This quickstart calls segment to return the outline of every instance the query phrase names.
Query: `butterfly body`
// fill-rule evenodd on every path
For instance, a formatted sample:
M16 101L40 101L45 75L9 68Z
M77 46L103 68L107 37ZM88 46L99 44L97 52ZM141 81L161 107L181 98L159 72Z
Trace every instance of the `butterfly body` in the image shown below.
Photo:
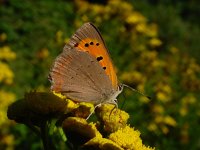
M69 98L75 101L80 102L88 102L92 103L96 105L104 103L111 103L116 105L116 97L121 93L122 89L118 82L116 74L104 42L98 30L93 24L89 23L85 23L82 27L78 29L72 37L70 41L64 48L62 53L57 57L49 74L49 78L52 84L51 89L56 92L60 92L65 95Z

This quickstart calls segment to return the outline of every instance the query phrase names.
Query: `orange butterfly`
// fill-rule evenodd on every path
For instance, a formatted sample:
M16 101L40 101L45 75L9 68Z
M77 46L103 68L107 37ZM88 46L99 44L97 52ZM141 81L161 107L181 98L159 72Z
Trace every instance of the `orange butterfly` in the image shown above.
M96 27L91 23L86 23L82 26L81 26L71 38L68 44L66 44L64 48L62 53L57 57L49 74L49 78L52 84L51 89L56 92L59 92L66 96L74 101L81 102L88 102L92 103L97 106L103 103L109 103L113 104L117 106L117 97L122 91L124 86L128 86L124 84L120 84L117 79L116 73L106 47L103 39L100 33Z

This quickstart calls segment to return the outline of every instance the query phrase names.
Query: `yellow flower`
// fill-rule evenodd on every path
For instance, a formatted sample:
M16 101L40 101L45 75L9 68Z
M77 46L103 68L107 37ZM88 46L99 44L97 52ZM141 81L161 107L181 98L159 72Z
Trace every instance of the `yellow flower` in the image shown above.
M63 99L59 97L52 93L38 92L30 92L25 94L25 98L24 98L27 108L34 112L39 114L42 115L52 114L53 115L65 113L67 109L67 103L66 99Z
M165 134L169 133L169 128L165 125L161 125L160 127L163 133Z
M130 24L135 24L143 22L146 22L146 18L144 16L137 12L134 12L126 18L126 22Z
M96 137L102 138L102 136L98 130L96 128L96 124L92 123L90 123L88 124L86 120L82 118L74 117L69 117L63 121L62 126L65 133L68 139L72 142L75 141L73 142L77 141L77 139L73 139L73 137L76 137L81 140L78 142L82 142L79 144L81 145L93 138Z
M164 111L164 109L161 105L155 104L152 109L154 113L162 114Z
M152 150L155 148L146 147L146 146L142 144L142 139L140 137L140 132L128 126L127 126L123 128L122 128L115 132L110 134L109 139L113 141L117 144L124 149L133 150Z
M150 102L151 100L148 98L144 96L140 96L139 99L140 102L145 103L145 104ZM141 90L140 89L140 91L141 91Z
M16 58L16 54L12 51L11 50L9 46L4 46L0 48L0 59L12 60Z
M161 101L162 102L168 102L170 99L170 97L168 96L169 95L163 92L159 92L157 93L156 94L157 99Z
M10 150L9 149L11 150L14 149L15 142L15 138L14 135L10 135L9 134L2 136L1 134L1 146L4 145L5 146L6 144L6 149Z
M143 23L140 23L136 25L136 31L140 33L145 33L147 28L147 25Z
M94 149L109 150L125 150L118 145L112 141L108 139L99 137L96 137L92 139L91 140L84 144L83 148L86 149Z
M7 121L6 111L9 105L13 102L14 102L15 98L15 95L13 93L7 92L3 90L0 90L0 126Z
M103 125L104 131L109 133L112 132L113 132L125 126L129 117L128 113L125 112L119 109L112 109L116 106L109 104L105 104L100 107L96 108L96 113L100 120L100 123L104 124Z
M163 123L164 117L162 115L158 115L154 118L155 122L156 123L158 124Z
M66 99L66 96L60 93L53 91L52 92L53 94L61 98L62 99Z
M158 128L156 124L154 123L150 123L148 127L148 130L153 131L155 132Z
M188 113L188 108L186 106L182 106L179 111L180 115L183 116L187 115Z
M171 117L171 116L168 116L164 117L164 123L171 126L175 127L177 124L177 123L174 118Z
M150 38L149 45L153 47L157 47L162 45L162 41L160 39L156 38L152 38L151 40Z
M56 32L56 39L57 43L62 43L63 41L63 32L60 30Z
M3 34L0 34L0 41L3 42L7 39L7 35L5 33L1 33Z
M123 73L121 77L119 78L122 80L126 82L127 83L138 83L136 84L143 83L146 79L145 78L140 72L136 71L131 71L133 72L127 72Z
M188 94L188 95L182 98L182 104L184 105L188 105L193 104L197 101L195 97L193 96L195 95L192 95Z
M176 47L172 46L170 49L171 53L173 54L177 54L179 51L180 50Z
M11 84L13 81L14 75L12 71L7 64L6 64L2 62L0 62L0 71L1 69L0 74L0 82L4 82L6 84Z
M44 59L48 57L49 56L49 52L47 48L44 48L40 50L37 52L37 57L40 59Z
M149 27L147 28L145 33L146 33L147 36L152 37L157 37L158 33L158 28L157 24L153 23L147 26Z
M156 60L153 60L151 64L153 69L154 67L156 69L160 67L161 68L162 66L162 69L165 65L165 62L161 60L158 59L154 59Z

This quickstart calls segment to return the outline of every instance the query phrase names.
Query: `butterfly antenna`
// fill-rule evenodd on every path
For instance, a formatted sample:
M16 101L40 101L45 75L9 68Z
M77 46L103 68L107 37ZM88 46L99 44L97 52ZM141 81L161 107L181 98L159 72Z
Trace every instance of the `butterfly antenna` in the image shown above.
M123 86L128 88L133 91L138 93L144 96L150 100L152 98L148 96L137 90L129 86L130 85L123 84Z

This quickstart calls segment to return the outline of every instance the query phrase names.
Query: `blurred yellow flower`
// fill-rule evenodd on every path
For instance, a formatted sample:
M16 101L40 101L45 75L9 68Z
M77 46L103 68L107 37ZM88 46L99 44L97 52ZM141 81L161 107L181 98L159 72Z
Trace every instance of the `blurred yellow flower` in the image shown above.
M152 37L157 37L158 35L158 28L157 24L153 23L151 24L149 24L147 30L146 28L146 32L145 32L147 36Z
M56 32L56 40L58 44L63 43L63 31L60 30Z
M4 47L0 47L0 59L11 60L15 59L16 57L16 53L15 53L11 50L9 46L2 46Z
M12 150L16 148L14 148L15 146L15 139L14 135L8 134L1 137L1 146L3 145L6 146L4 145L8 146L6 148L6 150Z
M81 18L82 21L84 22L88 22L89 21L89 17L88 19L87 15L84 14Z
M109 139L113 141L117 144L124 149L135 150L152 150L155 148L146 147L146 146L142 144L142 141L140 137L140 132L128 126L124 126L126 127L120 129L115 132L110 134Z
M126 19L126 22L130 24L136 24L146 22L146 18L140 13L136 12L133 12L133 13L129 15Z
M189 94L187 95L181 99L182 104L185 105L194 104L197 100L194 96L194 95Z
M157 69L159 67L164 67L165 65L165 61L159 59L155 59L154 61L153 59L151 66L152 64L152 67Z
M6 84L11 84L13 81L14 75L12 71L6 63L0 62L0 71L1 69L0 74L0 82L4 82Z
M179 50L177 47L173 46L168 50L170 50L172 54L176 54L180 51Z
M140 23L136 25L136 31L140 33L145 33L147 28L147 25L143 23Z
M15 98L15 95L13 93L4 91L5 90L0 90L0 126L7 121L7 117L6 112L9 105L13 102L14 102Z
M160 115L155 116L154 121L156 121L154 122L158 124L163 123L164 117L165 116L163 116L159 114Z
M157 47L162 45L162 41L160 39L156 38L151 38L149 42L149 45L152 47Z
M173 126L173 127L177 126L177 123L175 119L168 115L164 117L164 122L166 125Z
M65 38L64 41L65 44L69 43L70 39L71 38Z
M156 132L154 131L158 130L158 125L157 127L156 123L152 123L154 122L150 123L148 126L148 130Z
M179 112L182 116L184 116L188 114L189 109L190 105L194 104L198 101L197 100L193 95L189 94L188 94L182 98L181 101L181 106Z
M142 52L142 57L141 55L142 59L149 60L157 60L158 59L157 56L158 58L158 53L155 51L147 51L143 53Z
M169 133L169 128L167 126L163 125L160 126L160 127L163 133L165 134Z
M188 113L188 108L186 106L182 106L179 111L180 115L182 116L186 116Z
M120 79L127 83L133 83L137 84L142 83L146 80L145 76L143 76L140 72L136 71L131 71L133 72L124 72L120 77Z
M167 84L166 83L163 87L162 85L162 91L163 91L168 94L171 94L172 92L172 91L171 87Z
M48 57L49 55L49 50L46 48L44 48L40 50L37 52L37 57L40 59L44 59Z
M3 42L7 39L7 35L5 33L1 33L0 36L0 41Z
M154 107L152 109L154 113L162 114L164 111L164 110L163 106L159 105L160 104L156 104L152 106Z
M163 102L167 102L171 99L170 98L166 93L162 92L160 92L156 93L156 95L157 99Z
M139 99L140 102L145 103L145 104L150 102L151 100L148 98L144 96L140 96Z

